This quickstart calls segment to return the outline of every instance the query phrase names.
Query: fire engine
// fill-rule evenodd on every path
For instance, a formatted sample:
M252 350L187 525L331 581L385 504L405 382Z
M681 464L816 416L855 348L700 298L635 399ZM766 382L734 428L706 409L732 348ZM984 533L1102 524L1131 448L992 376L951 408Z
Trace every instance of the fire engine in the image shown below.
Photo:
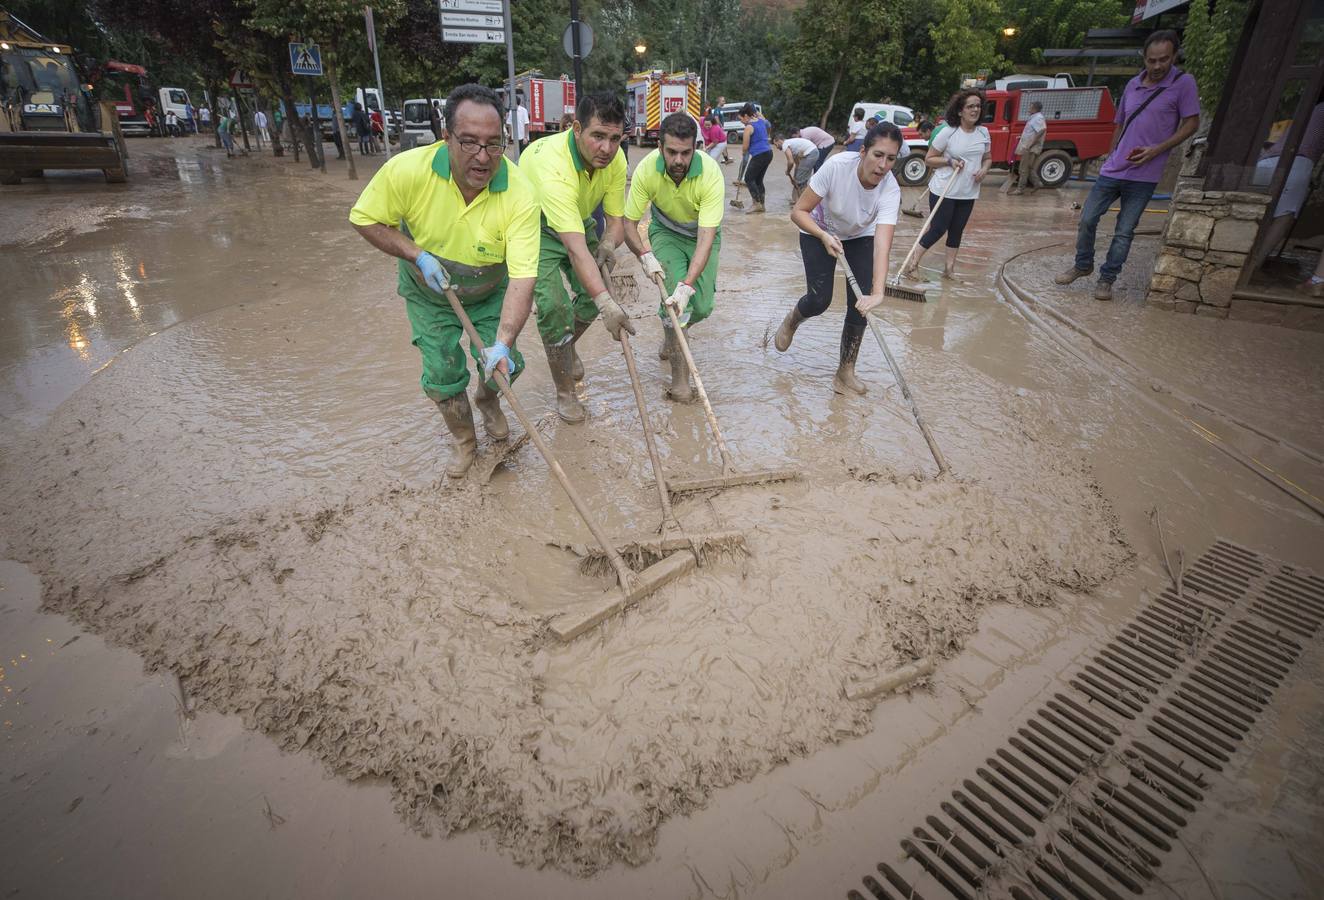
M657 142L662 118L676 112L688 112L697 122L702 114L701 81L699 74L687 71L667 73L662 70L652 70L633 74L627 83L629 102L627 114L631 124L628 133L637 145Z

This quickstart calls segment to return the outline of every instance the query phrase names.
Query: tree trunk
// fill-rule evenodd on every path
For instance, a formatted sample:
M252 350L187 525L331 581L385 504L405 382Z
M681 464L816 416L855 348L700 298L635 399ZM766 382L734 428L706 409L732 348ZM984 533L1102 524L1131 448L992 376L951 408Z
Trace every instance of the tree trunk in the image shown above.
M315 90L310 88L311 125L309 137L313 140L309 145L310 151L310 156L313 168L320 168L325 175L326 171L324 148L322 144L320 118Z
M829 117L834 105L835 99L845 68L845 57L844 53L839 59L836 67L830 92L826 108L820 120L819 127L826 130Z
M339 89L337 72L335 64L336 54L336 46L333 41L326 56L325 65L331 93L334 125L340 135L347 165L348 180L357 180L356 168L353 153L344 119Z
M219 98L215 88L215 82L209 78L205 85L205 92L207 96L207 104L211 112L211 118L208 124L212 131L214 146L219 149L222 145L218 129L220 109L217 102Z

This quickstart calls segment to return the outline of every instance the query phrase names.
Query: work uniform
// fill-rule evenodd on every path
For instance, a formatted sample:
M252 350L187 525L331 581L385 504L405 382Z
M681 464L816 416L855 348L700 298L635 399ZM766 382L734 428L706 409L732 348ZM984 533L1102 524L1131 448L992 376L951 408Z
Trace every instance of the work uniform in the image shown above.
M572 129L564 133L535 141L521 156L519 167L532 185L541 206L541 229L537 275L534 291L536 321L543 342L549 346L558 346L574 340L577 325L586 325L597 317L599 310L576 274L568 253L557 233L583 233L590 253L597 251L598 239L592 215L600 203L605 215L619 217L623 212L627 164L624 154L619 152L605 169L595 171L580 155ZM567 292L563 275L571 286Z
M718 228L707 263L693 285L695 292L688 304L690 326L707 318L713 310L721 235L720 228L724 209L725 187L720 164L705 154L696 151L686 176L678 186L667 172L664 158L659 150L654 150L639 163L635 170L624 214L630 221L638 221L650 206L652 211L649 234L652 251L662 266L667 293L674 292L677 282L685 276L696 251L699 227ZM658 316L667 322L666 311L659 305Z
M399 229L440 262L449 275L455 291L485 346L494 342L509 278L533 278L538 270L538 207L533 191L524 175L505 158L487 186L468 206L453 179L446 142L396 154L378 170L350 212L350 222L356 225L384 224ZM428 288L412 263L399 259L397 290L406 302L413 343L422 355L422 389L436 403L464 392L470 376L460 343L463 328L445 296ZM517 370L523 370L523 358L512 342L511 356ZM470 354L481 364L478 348L470 346ZM494 381L487 382L488 389L497 390Z

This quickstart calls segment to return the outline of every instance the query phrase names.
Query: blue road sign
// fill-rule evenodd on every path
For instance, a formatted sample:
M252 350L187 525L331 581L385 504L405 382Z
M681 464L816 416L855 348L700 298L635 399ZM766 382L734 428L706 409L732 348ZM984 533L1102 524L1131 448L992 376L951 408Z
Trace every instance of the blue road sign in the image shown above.
M319 46L313 43L289 43L290 64L292 75L323 76L323 69Z

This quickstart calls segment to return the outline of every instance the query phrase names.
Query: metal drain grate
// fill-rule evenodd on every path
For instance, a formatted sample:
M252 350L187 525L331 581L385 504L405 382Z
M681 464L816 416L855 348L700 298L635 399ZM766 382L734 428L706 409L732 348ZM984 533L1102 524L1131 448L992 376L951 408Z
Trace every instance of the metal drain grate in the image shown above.
M1180 591L1170 586L1148 604L1086 664L1068 678L1070 689L1058 693L1020 725L1001 747L952 791L951 797L899 842L904 857L881 864L847 895L852 900L922 900L946 896L971 900L994 893L1025 900L1115 900L1141 894L1207 791L1205 774L1225 768L1284 678L1324 622L1324 580L1221 539L1184 574Z

